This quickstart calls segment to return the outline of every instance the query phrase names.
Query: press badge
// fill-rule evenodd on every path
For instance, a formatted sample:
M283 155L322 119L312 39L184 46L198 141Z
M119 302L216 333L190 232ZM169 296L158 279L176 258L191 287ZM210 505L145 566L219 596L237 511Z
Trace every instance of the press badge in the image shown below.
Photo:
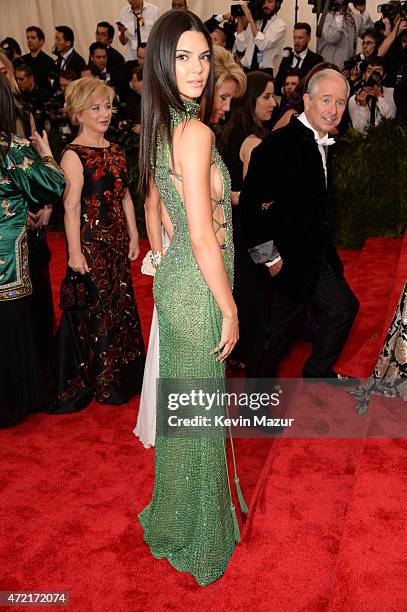
M258 51L257 54L257 62L259 66L262 64L264 57L264 53L262 51Z

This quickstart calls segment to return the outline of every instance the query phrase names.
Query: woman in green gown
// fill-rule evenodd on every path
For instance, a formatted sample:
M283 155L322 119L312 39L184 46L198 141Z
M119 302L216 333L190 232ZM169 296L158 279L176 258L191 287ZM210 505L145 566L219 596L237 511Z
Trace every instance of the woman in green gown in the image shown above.
M200 107L195 100L204 100L206 109L212 109L213 63L211 39L200 19L190 12L173 10L166 13L157 21L150 35L144 65L140 159L140 188L145 197L147 227L155 266L154 296L159 322L159 379L176 379L179 387L185 382L203 378L208 385L224 378L224 362L238 340L237 310L232 296L233 272L233 249L229 175L215 147L212 131L199 120ZM232 501L223 432L184 436L165 435L165 408L158 392L154 491L150 503L139 515L145 539L155 557L166 558L176 569L192 574L201 586L209 584L223 574L240 534ZM171 244L162 258L161 225L163 216L170 227ZM243 510L247 510L238 488Z

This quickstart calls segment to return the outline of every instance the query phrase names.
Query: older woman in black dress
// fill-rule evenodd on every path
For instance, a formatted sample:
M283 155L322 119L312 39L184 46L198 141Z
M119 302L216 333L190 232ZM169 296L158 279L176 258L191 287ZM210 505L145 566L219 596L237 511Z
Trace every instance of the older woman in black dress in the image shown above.
M68 184L64 195L65 223L68 252L68 272L62 288L64 312L56 338L56 355L57 365L56 377L57 413L82 410L94 398L100 403L123 404L140 391L144 366L144 348L131 277L130 262L138 258L139 248L138 235L133 204L129 193L126 166L124 155L115 145L108 142L104 137L112 116L113 90L100 81L85 77L71 83L66 91L66 108L72 122L80 127L78 136L65 150L61 163Z

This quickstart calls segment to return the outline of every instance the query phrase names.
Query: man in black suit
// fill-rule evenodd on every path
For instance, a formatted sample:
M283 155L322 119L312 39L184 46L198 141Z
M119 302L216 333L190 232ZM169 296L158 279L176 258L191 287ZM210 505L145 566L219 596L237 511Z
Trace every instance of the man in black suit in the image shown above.
M123 55L111 46L113 41L115 31L113 26L108 22L103 21L97 24L96 35L96 42L105 44L107 48L107 71L111 74L121 75L123 73L125 61Z
M71 70L75 72L79 78L82 70L86 64L85 60L74 50L74 32L69 26L57 26L55 36L55 53L59 56L55 63L56 67L56 82L58 82L60 71Z
M105 44L99 42L95 42L90 45L89 50L90 63L97 67L99 74L99 78L114 88L121 101L127 93L128 85L124 78L124 69L116 72L110 73L107 68L108 64L108 50Z
M284 82L287 71L294 68L300 71L302 79L316 65L323 61L323 57L307 48L311 38L311 27L308 23L302 22L298 22L294 27L294 31L293 36L294 46L287 56L282 59L275 81L275 90L277 95L281 95Z
M44 107L51 95L51 91L49 87L47 88L41 86L37 83L33 69L30 65L24 64L20 64L15 71L15 78L19 88L21 99L23 102L25 110L31 113L36 124L37 129L40 133L45 127L46 114L44 112Z
M45 41L45 36L43 30L37 26L30 26L26 28L27 45L29 49L29 53L23 55L21 59L23 64L30 66L34 74L36 82L39 87L51 88L51 84L49 78L54 68L54 60L48 55L44 53L42 49Z
M271 298L268 323L265 332L259 337L248 364L247 374L249 378L272 378L276 376L279 363L305 313L309 302L318 307L319 313L319 328L313 344L312 354L303 366L303 378L323 378L335 384L354 384L355 380L334 372L333 367L343 348L360 305L343 276L343 266L330 237L328 219L329 182L327 174L326 152L333 139L327 136L339 123L347 104L349 86L345 78L337 70L321 70L313 76L304 95L305 112L298 117L292 117L289 125L274 132L254 149L240 199L248 247L255 262L268 267L271 277Z

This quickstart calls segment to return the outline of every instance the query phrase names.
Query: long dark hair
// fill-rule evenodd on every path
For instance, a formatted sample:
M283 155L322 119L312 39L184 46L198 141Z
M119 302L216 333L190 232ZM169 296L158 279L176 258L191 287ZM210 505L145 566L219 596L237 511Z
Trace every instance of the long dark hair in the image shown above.
M235 130L239 131L242 137L242 142L248 136L253 134L262 139L270 132L265 127L257 123L255 117L255 111L257 98L263 93L266 87L269 82L274 82L273 78L270 74L263 71L255 71L247 74L247 87L245 95L239 99L233 100L231 115L223 131L220 143L221 152L226 152L228 148L228 143L230 140L230 136Z
M2 161L7 154L10 147L13 134L17 131L16 127L18 115L18 111L16 107L14 96L8 78L4 74L0 73L0 134L6 141L6 146L5 151L2 147L0 150L0 161Z
M158 137L162 130L171 146L172 141L170 107L182 113L185 109L177 88L175 66L177 45L180 37L185 31L193 31L200 32L204 35L211 53L211 65L207 83L202 95L205 100L205 115L204 120L208 121L212 107L214 83L214 66L212 40L208 31L199 17L190 11L178 10L170 10L163 14L154 25L149 36L144 62L143 73L143 91L141 109L141 125L139 159L139 190L143 197L148 195L150 178L156 162Z

